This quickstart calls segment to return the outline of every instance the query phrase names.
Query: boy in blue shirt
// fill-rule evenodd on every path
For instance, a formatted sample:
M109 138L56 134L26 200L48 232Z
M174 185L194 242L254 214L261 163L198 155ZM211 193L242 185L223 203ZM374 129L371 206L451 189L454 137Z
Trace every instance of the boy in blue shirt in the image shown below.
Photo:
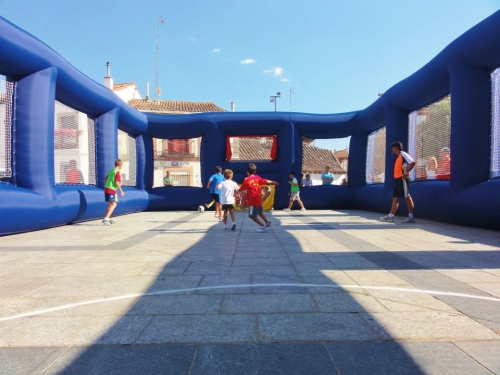
M321 176L321 178L324 186L325 185L332 185L332 183L334 179L334 177L332 173L330 173L330 167L326 165L325 170Z
M215 169L215 174L211 176L208 182L207 187L210 191L212 197L215 202L215 216L219 218L219 221L222 221L222 216L220 200L221 189L217 189L217 186L221 184L224 180L222 173L222 167L218 165Z

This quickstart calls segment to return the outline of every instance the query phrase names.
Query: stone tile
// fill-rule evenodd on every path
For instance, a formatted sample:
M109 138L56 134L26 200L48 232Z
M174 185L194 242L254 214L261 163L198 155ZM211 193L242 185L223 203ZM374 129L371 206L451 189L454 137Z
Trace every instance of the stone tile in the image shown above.
M78 264L70 265L53 272L48 276L55 277L97 277L128 276L134 276L139 274L149 265L146 263L87 263L83 264Z
M168 295L166 296L145 296L138 299L134 305L130 307L126 313L128 315L159 315L182 314L188 314L192 315L201 314L217 314L220 312L222 297L220 296L196 295Z
M192 375L199 374L256 374L283 375L306 374L312 375L335 374L336 370L323 345L314 343L289 344L285 343L282 344L270 344L264 345L260 344L222 345L207 345L201 346L197 353L191 372Z
M294 263L294 266L299 276L320 276L324 271L335 270L339 268L327 261L322 262L314 262Z
M229 265L221 265L216 263L208 262L197 261L193 262L185 272L186 275L195 275L222 274L229 274L230 269Z
M251 284L251 275L205 275L202 281L200 287L204 288L217 287L236 285L247 285ZM203 290L198 290L197 293L200 294L230 294L251 293L251 289L250 285L245 287L237 287L233 288L227 287Z
M48 367L66 351L66 348L60 348L56 347L50 348L0 348L0 374L17 375L23 375L27 374L42 373L44 369Z
M252 276L252 292L256 294L265 294L300 293L308 293L308 289L299 285L303 283L296 275L284 276L277 276L257 274ZM275 284L282 284L280 285L273 285ZM290 284L292 285L285 285Z
M235 314L226 314L222 315L183 315L161 316L155 317L138 338L137 343L143 344L160 343L220 343L243 342L256 342L257 338L256 321L255 317L251 315Z
M328 259L324 254L320 253L291 253L289 256L290 260L294 263L318 262L321 262L328 263Z
M314 298L318 304L321 312L336 312L351 313L374 312L383 312L388 311L387 308L371 296L355 292L348 293L344 292L342 293L314 294Z
M349 340L359 341L364 340L377 340L379 337L364 321L358 314L342 313L304 313L300 314L263 314L258 316L259 328L259 332L262 342L304 341L326 341Z
M281 257L279 258L260 258L256 257L254 258L238 258L233 261L233 266L290 266L290 259Z
M389 312L387 313L378 313L364 314L365 318L380 335L386 339L399 340L431 340L435 341L468 340L488 340L500 338L494 332L464 315L445 312Z
M287 258L288 254L284 251L274 251L270 252L254 251L242 251L238 250L235 254L235 260L248 258L249 259L257 258L262 259Z
M420 343L404 342L400 343L392 342L347 342L343 343L330 343L326 345L340 373L351 374L371 374L375 375L396 374L447 374L451 375L458 374L488 374L483 368L466 355L455 348L451 343L443 342L424 342Z
M386 290L366 289L367 293L374 297L383 305L387 307L390 311L397 312L424 312L439 311L456 313L457 310L433 296L425 293L413 292L412 291L417 291L413 288L410 288L408 292L402 291Z
M150 263L143 271L138 274L141 275L150 275L154 276L169 275L182 275L191 264L191 262L181 261L175 261L170 263L158 262Z
M193 345L134 345L132 346L96 346L88 348L73 348L43 374L53 375L58 374L65 375L76 374L97 375L112 374L131 375L148 373L153 374L188 374L196 349Z
M350 277L357 283L362 286L390 286L409 287L411 286L408 282L392 273L388 271L384 270L361 270L359 271L345 270L345 273Z
M356 270L373 269L380 268L378 265L372 262L361 256L333 256L327 255L328 259L336 266L341 269L346 270Z
M231 267L230 274L233 275L246 275L244 274L251 275L262 274L282 276L295 276L296 274L293 268L289 266L235 266Z
M476 341L472 342L453 342L457 347L483 366L490 371L495 374L500 374L500 341Z
M309 294L247 294L243 295L231 295L225 297L222 306L222 313L281 313L316 312L318 309L314 301Z
M0 278L0 298L14 298L22 296L27 294L31 292L35 292L39 289L54 282L59 279L56 277L28 277L24 278Z

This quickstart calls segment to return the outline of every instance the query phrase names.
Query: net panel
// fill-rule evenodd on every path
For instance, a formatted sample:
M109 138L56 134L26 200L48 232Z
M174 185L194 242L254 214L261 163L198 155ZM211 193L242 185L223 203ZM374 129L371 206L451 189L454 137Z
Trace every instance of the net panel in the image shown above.
M55 183L61 185L77 185L81 184L90 185L96 185L95 141L95 120L91 119L84 113L78 111L58 101L55 102L54 131L54 157Z
M0 76L0 183L12 183L13 179L12 166L12 131L13 106L14 90L14 83L7 81L5 76Z
M451 160L450 149L451 119L451 95L447 96L427 106L412 112L409 116L409 139L408 152L414 158L416 165L410 174L411 180L434 180L436 179L449 180L450 176L450 164Z
M122 160L123 164L121 170L122 185L127 186L135 187L137 178L137 160L136 143L136 139L125 132L121 130L118 130L118 157Z
M381 184L385 182L385 173L386 151L386 126L369 134L367 147L366 170L366 184Z
M491 148L491 155L490 178L496 178L500 177L500 68L498 68L491 74L492 86L492 125Z
M326 166L330 167L329 173L333 174L333 180L329 185L347 185L347 178L349 151L348 149L350 137L343 138L321 139L315 139L306 137L302 137L302 159L301 174L296 176L297 179L302 178L302 182L304 186L314 186L323 185L322 175L326 172Z
M202 187L201 175L200 156L202 137L188 139L165 139L157 138L153 139L154 165L154 187L173 186L189 186Z

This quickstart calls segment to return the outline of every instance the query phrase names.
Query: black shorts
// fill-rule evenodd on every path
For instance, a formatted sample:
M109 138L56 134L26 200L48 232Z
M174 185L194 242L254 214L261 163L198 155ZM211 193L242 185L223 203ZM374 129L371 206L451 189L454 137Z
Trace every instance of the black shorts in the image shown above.
M212 198L214 199L216 203L220 203L220 194L213 193L212 195L211 193Z
M396 198L409 198L410 196L410 179L408 178L396 178L394 182L394 186L393 197Z
M118 194L109 194L105 193L105 202L112 203L118 203Z
M223 204L222 206L222 210L225 211L233 211L234 209L234 205L232 204Z
M255 218L259 216L263 211L262 206L249 206L249 217L251 218Z

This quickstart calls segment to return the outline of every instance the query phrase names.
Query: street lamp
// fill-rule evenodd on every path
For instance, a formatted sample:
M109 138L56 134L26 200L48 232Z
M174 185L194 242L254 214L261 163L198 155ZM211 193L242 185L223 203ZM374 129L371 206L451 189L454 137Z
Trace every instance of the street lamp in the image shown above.
M289 90L290 94L290 113L292 110L292 93L295 92L296 89L293 88Z
M277 111L276 104L276 100L281 97L281 93L279 92L276 93L278 94L270 96L270 102L273 103L274 103L274 108L275 112Z

